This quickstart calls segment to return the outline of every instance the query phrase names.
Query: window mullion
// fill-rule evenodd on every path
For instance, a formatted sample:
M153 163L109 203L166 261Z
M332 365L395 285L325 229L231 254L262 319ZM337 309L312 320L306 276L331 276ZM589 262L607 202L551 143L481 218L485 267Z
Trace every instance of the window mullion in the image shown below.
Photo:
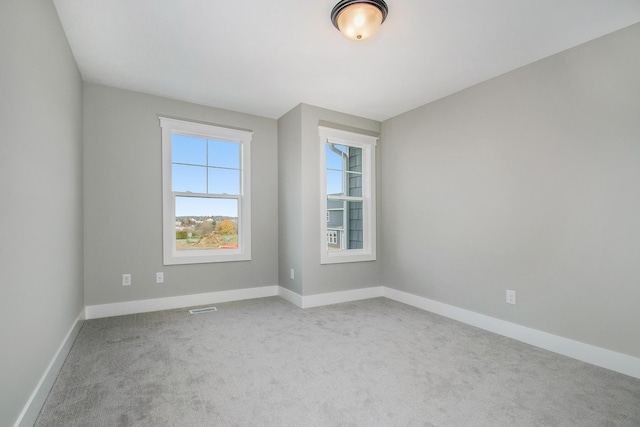
M329 200L333 200L348 201L348 202L353 201L363 201L365 200L364 196L349 196L331 195L327 195L327 199Z
M182 192L173 192L174 195L178 197L184 197L203 198L226 199L233 199L240 200L240 195L221 194L211 193L204 193Z
M206 176L205 174L206 182L206 192L208 195L209 191L209 157L208 153L209 149L209 139L207 139L206 142L205 152L206 160L205 158L206 170Z

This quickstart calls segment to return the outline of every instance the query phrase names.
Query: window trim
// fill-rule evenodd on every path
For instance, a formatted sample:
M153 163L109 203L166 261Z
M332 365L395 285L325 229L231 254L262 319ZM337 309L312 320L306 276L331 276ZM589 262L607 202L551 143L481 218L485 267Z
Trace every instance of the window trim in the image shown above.
M205 263L237 261L246 261L251 259L251 152L250 148L253 132L188 121L169 118L159 116L162 136L162 193L163 215L163 265L171 265ZM222 251L202 250L177 251L175 237L175 197L189 196L193 193L172 192L172 137L173 133L185 135L238 143L240 144L240 192L238 196L221 195L215 194L211 198L232 198L238 200L238 249L226 249Z
M378 139L377 137L326 127L319 126L320 158L320 242L321 264L327 264L370 261L376 260L376 182L375 174L376 164L375 151ZM362 191L363 213L363 249L329 250L327 236L327 207L326 146L328 142L355 147L362 149ZM344 196L339 198L349 201L352 197Z

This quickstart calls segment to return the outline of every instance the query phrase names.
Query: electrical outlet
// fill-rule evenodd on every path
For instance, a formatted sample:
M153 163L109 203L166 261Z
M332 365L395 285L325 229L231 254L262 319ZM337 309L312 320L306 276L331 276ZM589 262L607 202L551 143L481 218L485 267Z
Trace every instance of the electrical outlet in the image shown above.
M122 286L131 286L132 282L132 278L131 274L123 274L122 277Z
M514 290L506 290L506 303L514 305L516 305L516 291Z
M293 280L294 280L295 276L294 270L292 267L290 270L290 279Z
M163 272L157 272L156 275L156 283L159 284L164 283L164 276Z

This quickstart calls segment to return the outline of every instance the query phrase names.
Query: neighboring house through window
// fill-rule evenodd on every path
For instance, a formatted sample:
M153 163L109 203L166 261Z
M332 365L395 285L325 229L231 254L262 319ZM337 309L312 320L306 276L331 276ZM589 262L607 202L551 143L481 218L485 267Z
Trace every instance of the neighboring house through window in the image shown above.
M320 126L319 128L321 148L321 225L322 232L321 264L376 260L376 252L375 171L375 149L377 138L370 136Z
M162 130L163 210L163 256L165 265L250 260L251 256L250 153L251 132L161 117L160 122Z

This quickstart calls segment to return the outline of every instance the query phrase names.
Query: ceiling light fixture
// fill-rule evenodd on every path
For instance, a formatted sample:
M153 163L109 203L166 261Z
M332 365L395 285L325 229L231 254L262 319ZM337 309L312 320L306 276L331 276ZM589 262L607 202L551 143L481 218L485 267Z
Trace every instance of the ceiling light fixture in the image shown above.
M386 19L388 12L388 8L386 4L383 0L340 0L334 7L331 13L331 20L334 26L346 37L352 40L364 40L372 36Z

